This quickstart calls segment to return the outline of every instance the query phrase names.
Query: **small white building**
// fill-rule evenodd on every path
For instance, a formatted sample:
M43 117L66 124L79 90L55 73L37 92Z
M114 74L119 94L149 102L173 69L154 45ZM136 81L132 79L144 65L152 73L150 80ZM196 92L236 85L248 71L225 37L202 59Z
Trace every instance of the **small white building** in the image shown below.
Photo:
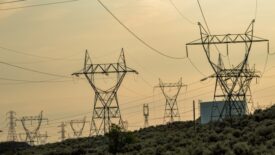
M213 113L212 116L212 121L214 121L218 120L221 112L224 105L225 101L214 101L202 102L202 101L199 103L200 107L200 118L201 124L205 124L210 122L211 120L211 113ZM247 110L247 106L246 102L242 101L236 102L236 107L232 107L232 111L231 112L232 116L237 116L238 114L237 110L242 111L240 112L244 115L245 115ZM226 108L225 111L228 111L228 108ZM236 108L237 106L237 109Z

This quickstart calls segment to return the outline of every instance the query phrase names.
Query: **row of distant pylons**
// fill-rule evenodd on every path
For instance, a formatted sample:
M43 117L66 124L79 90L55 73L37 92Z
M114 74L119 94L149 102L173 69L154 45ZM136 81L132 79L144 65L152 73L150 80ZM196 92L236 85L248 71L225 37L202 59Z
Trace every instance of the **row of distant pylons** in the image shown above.
M41 111L39 115L35 116L26 116L19 118L16 117L16 112L12 111L7 112L8 123L9 121L8 126L7 141L10 142L20 141L21 142L26 142L31 145L42 145L47 143L47 140L49 136L47 132L43 133L39 132L42 127L43 122L47 122L48 124L48 119L43 117L43 111ZM71 120L67 122L61 122L61 124L57 127L60 127L60 131L57 133L60 133L60 140L63 141L68 137L71 138L78 138L82 136L83 131L84 127L87 122L85 117L82 119L76 120L78 119ZM23 133L18 133L16 132L17 122L20 122L25 132ZM66 128L64 128L68 125L69 125L73 132L73 137L69 137L71 136L66 134Z

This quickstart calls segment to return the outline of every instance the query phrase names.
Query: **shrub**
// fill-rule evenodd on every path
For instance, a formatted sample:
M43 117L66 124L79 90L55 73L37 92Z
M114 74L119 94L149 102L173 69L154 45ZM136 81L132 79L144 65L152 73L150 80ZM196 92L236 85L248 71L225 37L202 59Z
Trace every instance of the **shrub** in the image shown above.
M236 143L233 147L233 150L235 154L242 155L249 155L250 154L249 151L249 145L248 147L247 143L243 142L238 142L240 143Z

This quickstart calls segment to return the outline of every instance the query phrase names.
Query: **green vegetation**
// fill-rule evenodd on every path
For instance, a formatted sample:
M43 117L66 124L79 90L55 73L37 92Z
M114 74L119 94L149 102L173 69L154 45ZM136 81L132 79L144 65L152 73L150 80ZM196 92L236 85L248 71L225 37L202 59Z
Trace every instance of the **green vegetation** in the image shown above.
M111 132L105 136L99 136L91 138L73 139L67 140L61 143L47 144L47 145L28 148L23 151L18 151L17 155L26 155L33 154L37 155L41 154L46 155L69 155L94 154L98 155L113 154L127 154L158 155L176 155L174 154L186 155L258 155L262 154L267 155L273 155L275 151L275 106L274 106L266 110L257 110L252 116L246 116L239 120L234 120L231 127L230 122L217 122L211 125L197 125L197 132L194 133L193 122L176 122L171 124L165 125L154 126L132 132L122 132L120 128L116 126L112 126Z

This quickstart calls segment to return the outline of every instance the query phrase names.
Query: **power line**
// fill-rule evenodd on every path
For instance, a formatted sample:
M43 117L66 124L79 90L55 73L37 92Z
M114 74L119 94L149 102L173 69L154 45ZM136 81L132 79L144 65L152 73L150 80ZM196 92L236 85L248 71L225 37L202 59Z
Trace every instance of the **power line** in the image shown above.
M263 70L262 73L262 77L263 77L266 71L266 69L268 61L269 55L267 53L266 57Z
M0 9L0 11L4 11L13 10L27 8L38 7L52 5L67 3L75 2L76 1L80 1L78 0L63 0L65 1L61 1L46 3L37 4L22 6L16 7L12 7Z
M199 0L197 0L198 5L201 13L204 21L207 29L209 33L211 33L209 27L205 16L203 11Z
M193 67L194 69L195 67L195 70L203 76L205 77L206 75L203 73L201 73L203 72L199 70L197 66L193 63L189 57L188 58L188 59L190 63Z
M63 119L71 118L79 116L83 116L92 113L90 112L84 112L86 113L81 113L73 115L66 116L57 118L56 119L52 119L51 122L52 122L60 120L65 120ZM211 92L205 92L207 93L202 93L198 95L197 95L187 98L180 99L179 101L181 101L194 98L195 97L200 96L205 94L209 94ZM208 86L201 87L196 89L191 89L193 90L188 91L189 93L194 91L209 87L210 86L212 85L208 85ZM126 110L134 108L140 106L140 105L135 106L137 105L133 106L130 106L122 109L122 110ZM126 102L127 104L139 101L141 100L136 100L134 101ZM48 123L51 124L56 124L54 123ZM163 100L161 99L157 101ZM123 114L127 114L129 113L125 113ZM150 102L145 102L148 103ZM146 98L148 98L147 96ZM131 113L133 113L132 111Z
M142 39L129 28L116 16L112 13L110 9L108 9L108 8L104 3L103 4L101 0L97 0L99 3L111 16L123 27L134 37L138 40L144 45L153 51L165 57L172 59L185 59L188 57L176 57L168 55L160 51L153 47Z
M38 74L42 74L52 76L66 78L73 78L68 76L56 74L52 73L44 72L32 69L19 66L11 64L6 62L0 61L0 64L2 64L16 68L17 68L31 72L38 73Z
M2 46L0 46L0 49L4 49L3 50L18 54L27 56L40 58L44 59L57 60L66 60L63 58L57 58L45 56L38 55L25 52L20 51L13 49Z
M21 82L28 83L43 83L58 82L67 82L72 80L58 80L54 79L44 80L30 80L16 79L1 77L0 76L0 80L11 81ZM17 84L24 84L22 83L14 83Z
M258 10L258 0L255 0L255 9L254 18L256 21Z
M0 2L0 4L4 4L15 3L25 1L27 0L14 0L12 1Z
M201 5L199 0L197 0L198 5L202 16L207 29L209 34L211 35L211 32L209 27L205 16ZM218 47L216 46L218 45L214 45L219 54L221 54L223 57L227 57L225 56L220 52ZM230 62L229 58L228 57L229 63L231 66Z
M169 0L169 1L171 4L181 17L191 24L195 25L197 23L192 22L190 19L183 15L183 14L177 7L173 1L174 0Z

